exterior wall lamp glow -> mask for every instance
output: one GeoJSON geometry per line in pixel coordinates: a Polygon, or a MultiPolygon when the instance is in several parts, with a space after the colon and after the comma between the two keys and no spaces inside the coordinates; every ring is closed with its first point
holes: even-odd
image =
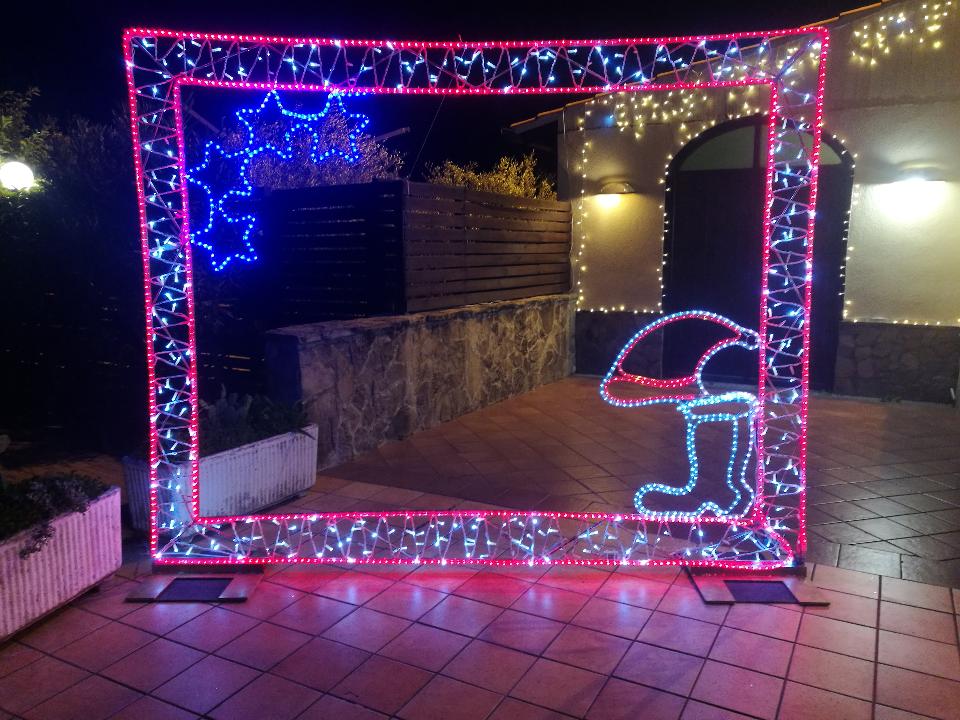
{"type": "Polygon", "coordinates": [[[900,165],[894,181],[876,186],[880,206],[891,218],[901,222],[908,222],[920,220],[933,214],[942,204],[946,198],[948,187],[942,168],[932,165],[923,165],[912,163],[900,165]]]}
{"type": "Polygon", "coordinates": [[[622,194],[623,195],[635,193],[635,190],[629,182],[623,181],[610,181],[603,184],[599,193],[596,197],[599,206],[605,209],[611,209],[620,204],[622,194]]]}

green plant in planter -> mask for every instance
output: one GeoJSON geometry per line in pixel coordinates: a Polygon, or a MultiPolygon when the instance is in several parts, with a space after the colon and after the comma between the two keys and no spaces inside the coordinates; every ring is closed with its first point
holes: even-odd
{"type": "Polygon", "coordinates": [[[60,515],[70,512],[85,512],[91,503],[110,488],[96,478],[73,473],[32,477],[22,482],[10,483],[0,479],[0,542],[24,530],[31,530],[27,544],[20,551],[20,557],[26,557],[40,550],[53,535],[52,521],[60,515]]]}
{"type": "Polygon", "coordinates": [[[265,396],[240,395],[233,393],[228,394],[224,388],[219,399],[212,403],[200,401],[200,446],[202,455],[210,455],[277,435],[301,430],[309,422],[301,404],[287,405],[274,402],[265,396]]]}

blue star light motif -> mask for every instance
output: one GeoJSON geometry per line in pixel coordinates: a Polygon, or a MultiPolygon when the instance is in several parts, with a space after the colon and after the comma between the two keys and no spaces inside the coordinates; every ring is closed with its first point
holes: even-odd
{"type": "Polygon", "coordinates": [[[200,163],[188,169],[187,179],[202,195],[205,218],[201,219],[190,235],[191,242],[208,252],[213,269],[219,273],[234,260],[253,262],[258,258],[251,239],[258,222],[249,200],[255,190],[249,179],[250,164],[261,155],[270,155],[284,161],[291,160],[296,152],[297,142],[306,135],[310,160],[317,165],[335,156],[353,164],[360,159],[358,139],[371,120],[366,115],[346,112],[342,93],[330,93],[322,110],[316,113],[301,113],[284,108],[277,92],[271,90],[257,107],[239,109],[234,113],[238,123],[245,129],[243,143],[237,150],[227,150],[215,141],[206,142],[200,163]],[[346,148],[324,147],[321,129],[322,121],[335,109],[351,123],[346,148]],[[273,115],[290,124],[279,143],[267,142],[257,136],[257,128],[265,118],[273,115]],[[227,173],[214,171],[227,168],[227,173]]]}

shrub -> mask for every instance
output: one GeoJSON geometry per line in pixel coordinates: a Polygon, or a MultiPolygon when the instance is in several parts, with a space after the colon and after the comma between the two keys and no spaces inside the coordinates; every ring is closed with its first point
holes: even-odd
{"type": "Polygon", "coordinates": [[[97,479],[79,474],[69,473],[34,477],[18,483],[7,483],[0,480],[0,540],[4,540],[24,530],[30,530],[29,541],[19,552],[22,558],[40,550],[53,535],[52,521],[60,515],[70,512],[85,512],[91,502],[105,493],[109,487],[97,479]]]}
{"type": "Polygon", "coordinates": [[[501,157],[494,168],[489,171],[479,171],[476,163],[459,165],[449,160],[428,170],[426,179],[430,183],[458,186],[470,189],[515,196],[538,199],[556,199],[556,193],[551,182],[546,178],[538,176],[533,152],[518,159],[508,156],[501,157]]]}
{"type": "Polygon", "coordinates": [[[212,403],[201,401],[200,414],[200,447],[203,455],[210,455],[277,435],[301,430],[309,422],[301,405],[285,405],[275,402],[264,396],[229,394],[224,390],[218,400],[212,403]]]}

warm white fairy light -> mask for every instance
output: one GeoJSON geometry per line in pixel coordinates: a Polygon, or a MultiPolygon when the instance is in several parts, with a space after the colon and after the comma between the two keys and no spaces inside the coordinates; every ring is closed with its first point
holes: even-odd
{"type": "Polygon", "coordinates": [[[954,0],[946,0],[942,2],[903,5],[894,11],[873,16],[856,25],[852,32],[851,63],[868,68],[875,68],[882,59],[906,45],[912,45],[918,49],[929,48],[939,50],[950,33],[942,32],[944,24],[954,13],[956,6],[954,0]]]}
{"type": "MultiPolygon", "coordinates": [[[[581,180],[575,224],[578,230],[577,269],[577,304],[579,310],[590,312],[631,312],[635,314],[662,313],[663,279],[666,258],[665,249],[657,273],[660,299],[655,307],[616,305],[610,307],[587,305],[583,275],[587,269],[584,261],[589,243],[586,219],[590,216],[586,206],[588,172],[592,143],[587,134],[611,130],[623,133],[631,132],[636,142],[642,142],[647,127],[653,125],[670,126],[673,131],[670,147],[664,157],[663,171],[657,182],[668,190],[667,183],[670,165],[677,151],[720,122],[758,115],[766,110],[763,95],[756,86],[732,88],[721,96],[714,92],[683,90],[669,91],[661,95],[639,95],[630,92],[601,95],[589,100],[577,118],[575,130],[581,136],[579,160],[574,170],[581,180]]],[[[662,215],[660,247],[664,249],[669,220],[665,199],[659,205],[662,215]]]]}

